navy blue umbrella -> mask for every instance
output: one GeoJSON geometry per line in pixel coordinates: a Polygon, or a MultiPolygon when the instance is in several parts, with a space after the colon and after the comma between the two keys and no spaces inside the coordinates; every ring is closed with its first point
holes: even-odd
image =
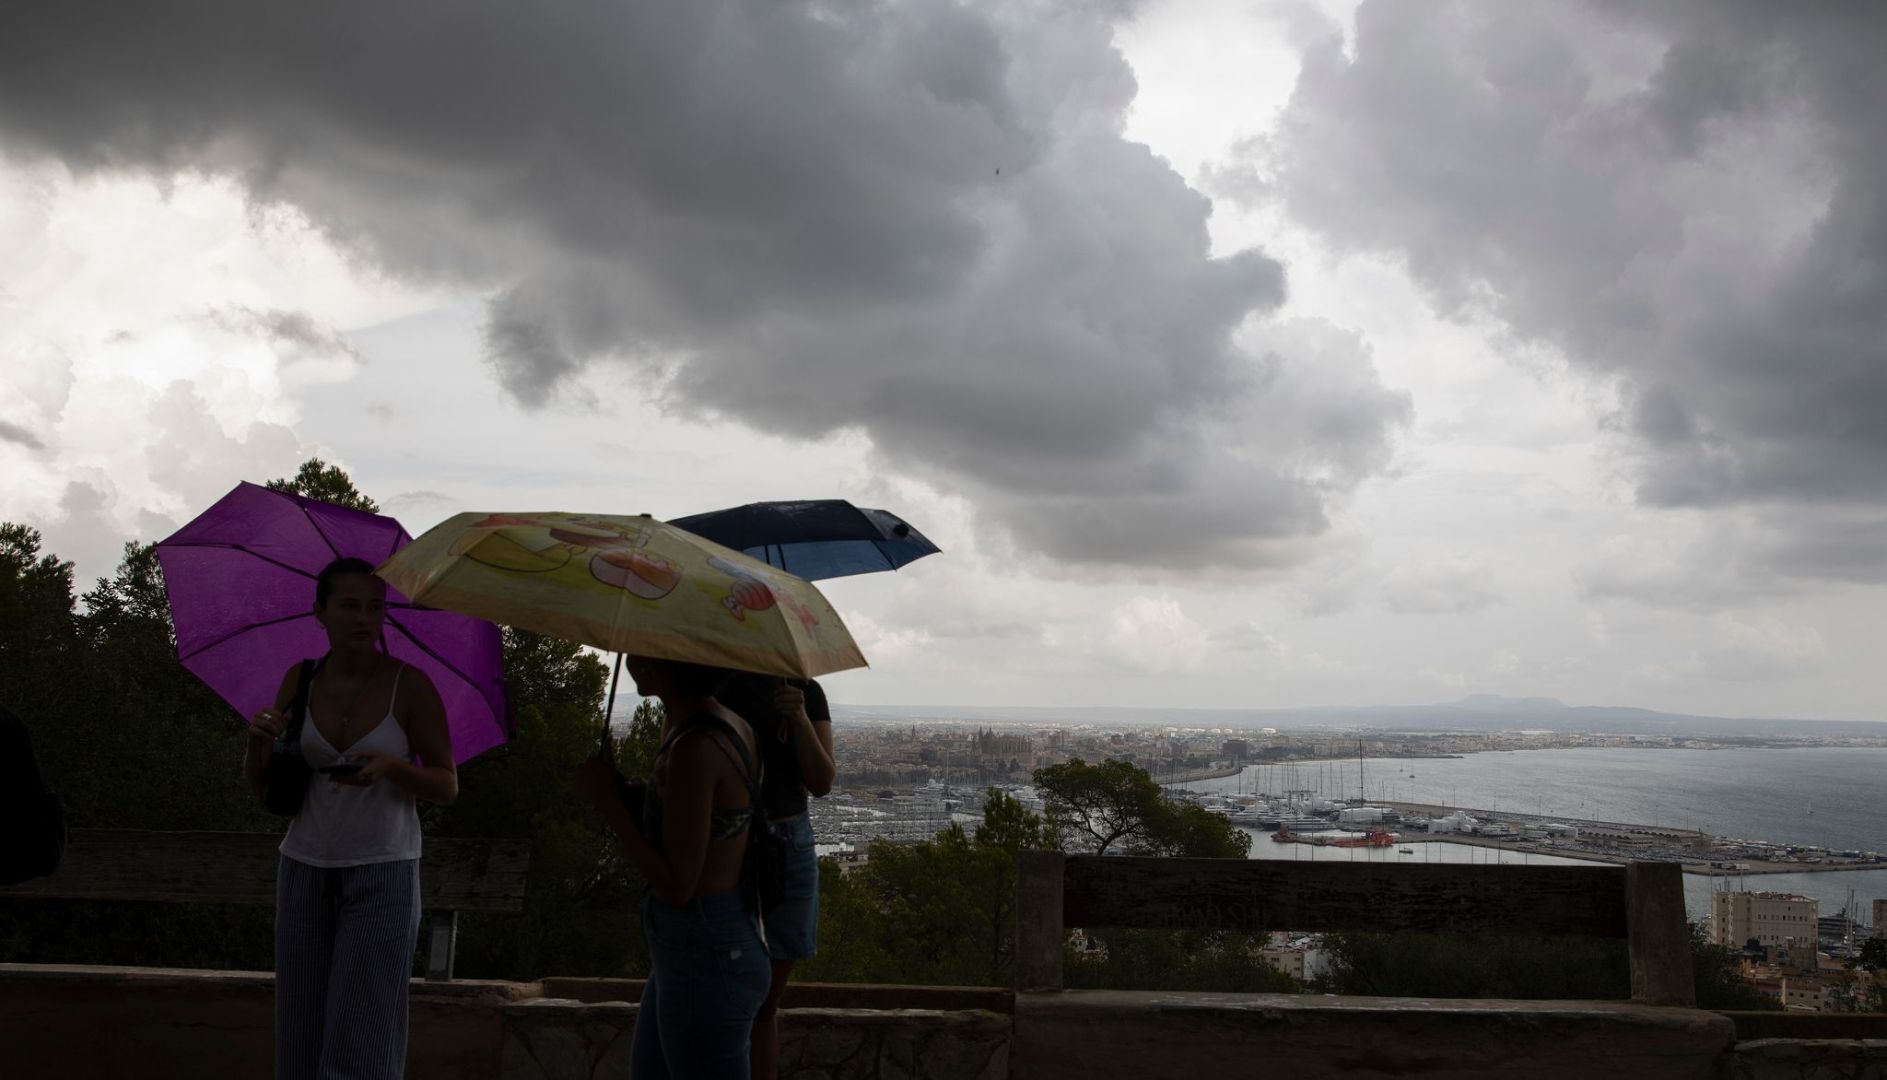
{"type": "Polygon", "coordinates": [[[761,502],[674,519],[671,524],[756,558],[810,581],[896,569],[940,550],[901,518],[884,510],[859,508],[844,500],[761,502]]]}

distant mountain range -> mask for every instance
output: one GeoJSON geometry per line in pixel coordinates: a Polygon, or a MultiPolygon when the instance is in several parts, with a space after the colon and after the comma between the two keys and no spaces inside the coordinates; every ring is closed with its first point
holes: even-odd
{"type": "Polygon", "coordinates": [[[1361,729],[1404,732],[1475,732],[1528,730],[1561,733],[1680,736],[1685,737],[1887,737],[1887,723],[1873,722],[1699,716],[1620,706],[1571,706],[1553,698],[1517,698],[1478,694],[1450,703],[1426,705],[1235,709],[1084,707],[1003,707],[831,706],[835,719],[857,722],[948,721],[1039,724],[1046,726],[1082,724],[1196,727],[1306,729],[1361,729]]]}

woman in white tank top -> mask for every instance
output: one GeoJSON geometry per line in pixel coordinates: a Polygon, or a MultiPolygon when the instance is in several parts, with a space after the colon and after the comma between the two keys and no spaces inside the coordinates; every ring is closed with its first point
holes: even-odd
{"type": "MultiPolygon", "coordinates": [[[[421,844],[416,802],[451,803],[457,796],[457,778],[443,706],[427,675],[378,651],[385,614],[385,586],[362,559],[339,559],[322,571],[315,585],[314,613],[328,635],[330,650],[311,680],[300,738],[301,754],[316,771],[279,850],[276,932],[276,1075],[279,1080],[320,1080],[328,1077],[397,1078],[403,1075],[406,1051],[407,993],[420,920],[419,863],[421,844]]],[[[288,726],[284,711],[296,695],[300,662],[285,672],[273,708],[254,717],[244,771],[258,794],[273,740],[288,726]]]]}

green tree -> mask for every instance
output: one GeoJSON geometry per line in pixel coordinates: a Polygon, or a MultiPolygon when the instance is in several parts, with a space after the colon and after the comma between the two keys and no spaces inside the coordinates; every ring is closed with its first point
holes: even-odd
{"type": "MultiPolygon", "coordinates": [[[[954,824],[931,840],[911,845],[874,844],[865,865],[844,871],[832,860],[821,866],[821,952],[803,966],[802,977],[817,980],[1012,986],[1014,978],[1016,858],[1024,850],[1056,850],[1059,838],[1078,850],[1118,843],[1123,835],[1139,838],[1134,848],[1206,857],[1243,857],[1244,849],[1188,815],[1153,791],[1140,813],[1151,820],[1127,821],[1121,808],[1139,785],[1124,762],[1110,768],[1071,763],[1079,768],[1055,767],[1048,777],[1079,800],[1090,787],[1112,788],[1115,802],[1095,812],[1093,822],[1112,814],[1102,835],[1083,827],[1057,829],[1011,796],[993,789],[986,793],[982,822],[972,835],[954,824]]],[[[1117,931],[1089,935],[1100,948],[1067,956],[1070,985],[1095,987],[1285,991],[1297,985],[1259,954],[1263,935],[1117,931]]]]}
{"type": "Polygon", "coordinates": [[[1005,850],[1012,855],[1025,850],[1053,850],[1055,846],[1051,831],[1042,817],[1028,810],[1020,801],[997,789],[987,789],[981,820],[973,836],[977,845],[1005,850]]]}
{"type": "MultiPolygon", "coordinates": [[[[464,917],[458,964],[467,977],[536,978],[546,975],[621,976],[646,971],[647,959],[636,910],[646,887],[637,869],[573,783],[576,766],[599,750],[609,669],[595,653],[574,643],[508,626],[503,633],[508,687],[516,704],[517,733],[509,744],[487,752],[461,768],[461,799],[436,814],[429,827],[441,835],[530,838],[533,848],[525,912],[520,915],[464,917]]],[[[659,701],[644,700],[616,741],[618,767],[629,777],[646,777],[652,770],[664,719],[659,701]]]]}
{"type": "Polygon", "coordinates": [[[41,737],[34,720],[68,713],[85,690],[82,681],[73,678],[79,645],[74,609],[73,565],[41,551],[41,534],[26,525],[0,522],[0,698],[25,717],[37,740],[41,737]]]}
{"type": "Polygon", "coordinates": [[[1224,815],[1212,813],[1198,806],[1163,800],[1163,805],[1149,825],[1147,838],[1135,853],[1174,857],[1245,859],[1249,856],[1252,835],[1231,825],[1224,815]]]}
{"type": "Polygon", "coordinates": [[[821,866],[821,935],[819,955],[803,964],[801,977],[811,980],[998,986],[1014,984],[1016,854],[1020,851],[1048,847],[1046,823],[1007,794],[991,789],[985,797],[984,820],[972,836],[955,823],[931,840],[909,845],[874,844],[865,865],[848,870],[832,859],[821,866]]]}
{"type": "Polygon", "coordinates": [[[1081,951],[1069,950],[1064,959],[1065,981],[1070,988],[1176,990],[1233,993],[1300,993],[1304,987],[1260,954],[1268,935],[1260,933],[1117,929],[1088,935],[1095,948],[1081,951]]]}
{"type": "Polygon", "coordinates": [[[1838,1004],[1843,1011],[1868,1012],[1887,1012],[1887,937],[1873,937],[1865,941],[1859,953],[1848,962],[1846,976],[1837,993],[1838,1004]]]}
{"type": "Polygon", "coordinates": [[[1113,760],[1090,764],[1078,758],[1065,763],[1036,769],[1032,778],[1043,799],[1049,826],[1067,849],[1105,855],[1117,846],[1132,854],[1177,857],[1244,858],[1249,854],[1250,835],[1232,826],[1223,816],[1168,799],[1150,774],[1129,762],[1113,760]]]}
{"type": "Polygon", "coordinates": [[[594,654],[570,642],[514,628],[504,629],[506,679],[515,704],[516,737],[461,767],[461,799],[433,815],[428,828],[442,835],[527,838],[533,841],[525,910],[521,915],[466,917],[462,922],[459,969],[469,977],[532,978],[548,975],[623,975],[646,966],[635,910],[641,893],[639,879],[572,781],[577,764],[598,751],[607,668],[594,654]]]}
{"type": "Polygon", "coordinates": [[[1690,923],[1690,951],[1698,1008],[1718,1010],[1778,1010],[1782,1007],[1778,1001],[1742,977],[1740,960],[1735,951],[1727,947],[1711,944],[1700,921],[1690,923]]]}
{"type": "Polygon", "coordinates": [[[639,703],[626,732],[617,738],[617,761],[619,769],[625,777],[638,778],[652,775],[660,746],[665,720],[663,707],[657,699],[645,699],[639,703]]]}
{"type": "Polygon", "coordinates": [[[886,916],[873,889],[863,880],[867,866],[853,867],[832,858],[822,858],[819,871],[818,955],[796,964],[795,975],[803,981],[848,982],[898,981],[887,977],[892,971],[891,963],[882,946],[889,934],[886,916]]]}
{"type": "Polygon", "coordinates": [[[113,577],[100,579],[82,597],[84,609],[75,622],[89,661],[87,679],[99,705],[65,724],[75,739],[60,740],[81,756],[71,762],[78,822],[88,826],[166,829],[261,829],[277,824],[253,803],[244,785],[231,782],[247,739],[240,716],[180,664],[155,545],[127,543],[113,577]]]}
{"type": "MultiPolygon", "coordinates": [[[[237,716],[178,663],[155,553],[149,545],[128,544],[112,577],[99,579],[75,611],[69,564],[37,553],[38,535],[15,525],[0,526],[0,639],[0,689],[25,718],[50,785],[66,803],[70,826],[240,830],[272,827],[273,821],[251,804],[235,773],[244,737],[237,716]]],[[[267,967],[272,944],[267,909],[18,901],[0,906],[0,956],[7,959],[235,968],[267,967]]]]}
{"type": "Polygon", "coordinates": [[[1032,779],[1044,802],[1047,821],[1065,847],[1104,855],[1117,844],[1129,848],[1148,839],[1156,821],[1164,812],[1164,798],[1159,787],[1145,771],[1126,761],[1109,760],[1090,765],[1078,757],[1066,763],[1035,769],[1032,779]]]}
{"type": "Polygon", "coordinates": [[[272,490],[299,495],[372,513],[378,513],[377,504],[359,491],[345,471],[318,458],[311,458],[301,464],[294,478],[280,478],[266,482],[265,486],[272,490]]]}

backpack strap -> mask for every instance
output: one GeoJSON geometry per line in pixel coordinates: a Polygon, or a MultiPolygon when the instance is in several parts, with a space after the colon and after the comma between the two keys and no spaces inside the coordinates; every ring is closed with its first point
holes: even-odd
{"type": "Polygon", "coordinates": [[[662,744],[658,754],[665,753],[683,735],[695,729],[696,725],[704,721],[714,725],[727,736],[726,740],[715,740],[715,744],[728,759],[738,766],[749,789],[751,807],[760,808],[760,776],[752,758],[735,728],[725,720],[710,713],[698,718],[696,722],[672,731],[662,744]],[[729,752],[724,742],[733,744],[733,753],[729,752]]]}
{"type": "Polygon", "coordinates": [[[323,656],[320,660],[306,659],[301,661],[296,688],[289,704],[289,720],[281,738],[284,745],[298,745],[307,712],[313,677],[324,667],[327,657],[323,656]]]}
{"type": "Polygon", "coordinates": [[[763,843],[762,834],[770,831],[761,796],[761,775],[737,731],[728,721],[707,713],[705,719],[719,728],[726,736],[726,740],[715,740],[716,747],[732,762],[737,762],[748,788],[750,801],[746,849],[743,855],[742,889],[752,903],[748,910],[758,937],[764,947],[768,940],[763,914],[762,887],[758,879],[758,867],[763,843]],[[732,743],[733,753],[729,752],[725,743],[732,743]]]}

